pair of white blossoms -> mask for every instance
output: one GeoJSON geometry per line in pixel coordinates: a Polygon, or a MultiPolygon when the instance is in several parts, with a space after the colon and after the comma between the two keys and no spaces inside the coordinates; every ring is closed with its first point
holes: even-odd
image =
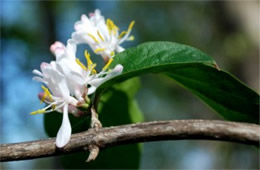
{"type": "Polygon", "coordinates": [[[43,62],[40,67],[41,71],[37,70],[32,70],[36,76],[32,79],[46,85],[48,87],[42,86],[43,92],[39,94],[40,100],[48,105],[44,108],[33,112],[31,114],[47,113],[54,111],[63,112],[63,117],[61,126],[57,134],[56,142],[56,146],[60,148],[65,146],[70,140],[72,130],[69,119],[68,113],[71,113],[75,116],[79,116],[82,112],[77,108],[81,105],[87,102],[88,98],[87,96],[94,93],[97,87],[109,79],[118,75],[122,72],[123,66],[119,64],[115,66],[112,70],[108,70],[108,68],[111,63],[116,52],[121,52],[125,49],[119,45],[126,40],[133,40],[133,36],[129,36],[135,21],[131,22],[127,31],[124,31],[119,34],[119,28],[114,24],[112,20],[104,18],[99,10],[95,10],[95,12],[89,14],[89,17],[82,15],[81,20],[76,22],[74,26],[76,31],[72,33],[72,38],[67,41],[67,46],[66,46],[60,42],[56,42],[50,46],[50,50],[56,56],[56,61],[52,61],[48,63],[43,62]],[[101,55],[106,63],[101,72],[97,73],[95,69],[96,64],[94,64],[90,58],[90,54],[85,50],[85,57],[87,61],[87,66],[84,66],[76,56],[77,45],[82,43],[88,44],[95,53],[101,55]]]}

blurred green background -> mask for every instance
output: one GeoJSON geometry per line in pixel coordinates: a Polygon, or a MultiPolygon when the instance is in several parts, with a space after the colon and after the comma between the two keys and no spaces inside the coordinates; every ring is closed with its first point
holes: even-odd
{"type": "MultiPolygon", "coordinates": [[[[106,18],[110,18],[123,30],[127,29],[128,25],[132,19],[136,21],[132,34],[135,36],[135,41],[122,44],[125,48],[135,46],[146,41],[172,41],[189,45],[199,49],[211,56],[217,61],[219,67],[230,72],[259,93],[259,1],[170,1],[159,2],[151,1],[22,1],[1,1],[1,120],[1,143],[13,143],[47,138],[43,125],[43,115],[30,116],[29,113],[42,107],[39,102],[37,95],[40,91],[40,84],[31,81],[33,69],[38,69],[42,61],[48,62],[54,59],[49,50],[49,46],[56,40],[66,43],[74,30],[73,26],[83,13],[87,14],[98,8],[106,18]]],[[[183,141],[150,142],[143,145],[143,152],[140,164],[140,169],[255,169],[259,169],[259,151],[249,146],[225,142],[201,141],[183,141]]],[[[179,119],[222,119],[189,92],[179,86],[172,80],[163,75],[146,75],[141,77],[141,88],[136,97],[140,107],[144,114],[144,121],[179,119]]],[[[33,160],[1,163],[1,169],[33,169],[37,168],[46,169],[62,168],[62,163],[55,157],[33,160]]],[[[83,57],[83,50],[88,46],[80,45],[78,52],[79,57],[83,57]]],[[[92,57],[96,62],[100,62],[100,58],[96,58],[92,57]]]]}

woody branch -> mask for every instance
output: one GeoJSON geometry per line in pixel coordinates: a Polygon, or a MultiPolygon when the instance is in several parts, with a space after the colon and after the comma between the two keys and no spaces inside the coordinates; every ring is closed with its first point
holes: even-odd
{"type": "Polygon", "coordinates": [[[43,140],[19,143],[11,144],[0,144],[0,160],[5,161],[24,160],[59,155],[73,152],[82,151],[89,146],[94,145],[102,149],[113,146],[118,145],[133,143],[153,141],[172,140],[192,139],[225,141],[236,142],[245,144],[258,146],[260,139],[260,126],[255,124],[242,123],[225,121],[211,120],[174,120],[170,121],[158,121],[125,125],[106,128],[101,128],[94,131],[92,130],[75,134],[73,134],[70,141],[64,148],[58,149],[55,145],[55,138],[52,138],[43,140]]]}

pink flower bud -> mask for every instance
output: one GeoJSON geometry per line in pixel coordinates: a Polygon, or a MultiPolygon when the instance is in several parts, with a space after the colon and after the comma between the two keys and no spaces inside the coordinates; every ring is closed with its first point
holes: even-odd
{"type": "Polygon", "coordinates": [[[56,55],[60,56],[61,55],[65,52],[65,48],[64,44],[58,41],[55,42],[55,43],[50,46],[50,50],[56,57],[56,55]]]}
{"type": "Polygon", "coordinates": [[[44,92],[40,92],[39,94],[38,92],[38,97],[41,101],[44,95],[44,92]]]}

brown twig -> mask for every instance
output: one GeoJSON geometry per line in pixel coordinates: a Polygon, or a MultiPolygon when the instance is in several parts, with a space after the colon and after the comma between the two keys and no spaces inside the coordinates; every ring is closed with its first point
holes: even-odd
{"type": "Polygon", "coordinates": [[[92,105],[91,110],[91,128],[95,128],[93,129],[97,130],[99,129],[102,128],[102,125],[98,118],[98,115],[94,107],[92,105]]]}
{"type": "MultiPolygon", "coordinates": [[[[99,130],[101,127],[102,129],[102,125],[98,118],[98,115],[94,107],[92,105],[91,110],[91,128],[93,129],[89,129],[94,131],[95,131],[95,132],[99,130]]],[[[87,147],[90,153],[88,159],[85,161],[89,162],[95,160],[99,153],[99,146],[95,143],[91,144],[89,144],[88,147],[87,147]]]]}
{"type": "Polygon", "coordinates": [[[258,146],[260,139],[260,126],[255,124],[239,123],[225,121],[207,120],[175,120],[171,121],[158,121],[126,125],[99,129],[95,131],[90,131],[73,134],[69,143],[63,149],[57,149],[55,146],[55,138],[43,140],[28,142],[13,144],[4,144],[0,145],[0,161],[9,161],[31,159],[52,156],[68,153],[84,150],[84,148],[88,147],[94,144],[100,148],[104,148],[116,145],[141,142],[153,141],[170,140],[193,139],[228,141],[258,146]]]}

